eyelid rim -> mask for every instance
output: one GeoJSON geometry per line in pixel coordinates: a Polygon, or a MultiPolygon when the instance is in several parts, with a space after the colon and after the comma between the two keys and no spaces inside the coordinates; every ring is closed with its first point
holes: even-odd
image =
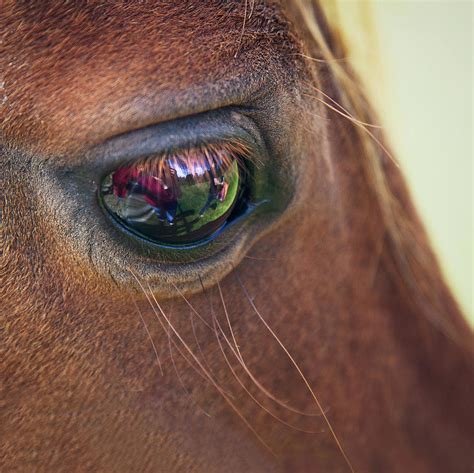
{"type": "MultiPolygon", "coordinates": [[[[168,256],[164,262],[174,264],[169,260],[174,260],[178,253],[190,253],[208,248],[209,253],[214,253],[218,247],[227,245],[220,241],[225,230],[230,230],[232,234],[240,227],[244,220],[261,213],[271,202],[266,198],[247,203],[247,211],[221,227],[212,237],[189,245],[175,246],[156,242],[130,230],[108,214],[98,194],[101,183],[105,176],[121,166],[137,162],[152,155],[165,157],[171,153],[197,148],[230,144],[246,146],[245,153],[240,153],[239,159],[243,159],[252,167],[257,169],[269,164],[270,158],[265,141],[255,120],[246,114],[255,112],[255,108],[230,106],[156,124],[121,134],[93,147],[85,156],[86,163],[75,168],[80,168],[81,173],[71,173],[85,177],[83,184],[90,188],[91,184],[96,188],[95,194],[98,205],[109,222],[118,231],[126,235],[136,243],[168,256]],[[174,257],[170,257],[172,252],[174,257]]],[[[197,260],[201,260],[208,255],[199,255],[197,260]]]]}
{"type": "MultiPolygon", "coordinates": [[[[61,190],[53,191],[68,196],[68,204],[58,203],[59,208],[84,216],[82,198],[91,208],[91,213],[85,226],[101,233],[99,239],[102,243],[109,240],[112,229],[114,240],[114,253],[120,244],[129,249],[130,257],[144,264],[152,266],[196,265],[200,262],[215,258],[218,254],[236,251],[243,243],[250,228],[254,228],[248,235],[253,234],[266,225],[281,208],[274,209],[270,200],[258,198],[257,205],[251,209],[250,213],[236,219],[221,233],[206,244],[180,251],[158,245],[126,231],[108,218],[98,202],[97,191],[103,177],[123,163],[139,159],[149,154],[158,152],[173,143],[180,147],[204,144],[203,136],[210,141],[240,139],[248,145],[250,152],[256,153],[263,163],[263,170],[272,168],[272,158],[268,150],[266,137],[254,117],[258,108],[232,106],[161,123],[118,135],[92,148],[82,156],[79,163],[72,165],[57,164],[46,167],[45,171],[52,174],[52,180],[61,190]],[[106,223],[103,228],[92,217],[106,223]],[[145,140],[146,146],[140,146],[145,140]]],[[[91,254],[97,252],[86,245],[80,251],[85,254],[91,254]]],[[[115,268],[115,262],[121,260],[122,256],[111,259],[111,263],[115,268]]],[[[110,270],[114,273],[121,272],[123,267],[110,270]]],[[[76,231],[74,227],[67,231],[73,235],[76,231]]]]}

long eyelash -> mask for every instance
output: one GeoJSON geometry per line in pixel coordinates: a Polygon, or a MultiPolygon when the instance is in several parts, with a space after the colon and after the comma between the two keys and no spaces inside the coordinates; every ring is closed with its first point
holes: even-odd
{"type": "Polygon", "coordinates": [[[146,156],[137,162],[133,162],[134,167],[145,173],[153,173],[156,175],[163,175],[169,167],[176,169],[180,168],[184,170],[192,166],[209,171],[210,169],[218,167],[225,170],[229,168],[236,162],[240,170],[249,175],[245,160],[252,162],[256,167],[260,167],[264,164],[257,155],[253,153],[247,144],[241,141],[234,140],[217,143],[207,143],[199,146],[170,151],[158,154],[146,156]]]}
{"type": "Polygon", "coordinates": [[[147,324],[146,323],[142,313],[141,312],[135,300],[133,300],[133,302],[136,308],[142,323],[149,339],[151,343],[160,371],[161,375],[163,376],[164,374],[161,362],[158,353],[156,346],[150,332],[147,324]]]}
{"type": "MultiPolygon", "coordinates": [[[[212,299],[208,297],[201,278],[199,277],[200,282],[204,293],[210,302],[211,310],[211,315],[213,319],[214,333],[215,334],[224,357],[233,375],[241,386],[254,401],[271,416],[283,424],[295,430],[310,434],[321,433],[323,431],[306,430],[295,426],[287,422],[276,415],[267,408],[252,395],[235,372],[226,356],[220,340],[219,333],[220,332],[232,353],[252,381],[265,396],[289,411],[307,417],[318,417],[325,414],[324,412],[311,414],[301,411],[290,406],[279,399],[261,385],[248,368],[244,361],[240,351],[233,331],[225,302],[219,281],[217,284],[220,296],[233,341],[234,341],[235,349],[226,335],[216,316],[212,307],[212,299]]],[[[175,285],[175,287],[178,293],[189,306],[193,312],[197,315],[201,321],[203,318],[189,301],[175,285]]]]}
{"type": "Polygon", "coordinates": [[[295,368],[303,382],[307,388],[316,405],[320,411],[325,422],[340,452],[352,473],[356,473],[349,459],[326,414],[323,409],[319,400],[311,386],[301,370],[301,369],[291,354],[260,313],[239,276],[235,268],[234,267],[235,277],[238,282],[250,305],[265,327],[280,346],[295,368]]]}
{"type": "MultiPolygon", "coordinates": [[[[171,330],[167,330],[168,341],[168,345],[170,356],[171,361],[176,375],[180,384],[185,393],[188,397],[198,408],[203,414],[210,418],[211,416],[207,411],[203,409],[186,387],[182,378],[180,374],[173,355],[173,345],[172,341],[173,341],[171,330]]],[[[168,313],[171,321],[171,309],[168,313]]],[[[181,356],[183,354],[180,352],[181,356]]]]}
{"type": "Polygon", "coordinates": [[[157,309],[169,327],[200,369],[205,376],[214,387],[221,395],[231,408],[246,425],[267,450],[275,457],[277,457],[270,447],[257,432],[221,387],[210,373],[206,370],[193,351],[181,336],[174,326],[172,325],[170,320],[166,315],[161,306],[156,299],[150,287],[148,288],[153,301],[152,303],[147,293],[147,292],[138,278],[133,271],[129,269],[129,270],[145,294],[155,314],[163,329],[166,331],[164,323],[159,316],[157,309]]]}
{"type": "Polygon", "coordinates": [[[266,396],[282,407],[290,411],[306,417],[316,417],[322,415],[318,413],[306,413],[290,406],[276,397],[259,382],[248,368],[244,360],[240,350],[231,324],[230,319],[221,288],[220,283],[217,282],[218,289],[225,315],[234,345],[235,349],[230,345],[229,346],[231,350],[243,368],[246,373],[252,381],[261,391],[266,396]]]}
{"type": "MultiPolygon", "coordinates": [[[[172,345],[176,348],[185,361],[204,379],[215,388],[232,409],[270,453],[275,456],[273,451],[243,415],[232,400],[233,396],[220,385],[215,377],[201,362],[193,350],[184,340],[172,323],[170,313],[166,314],[156,299],[150,286],[146,290],[136,274],[129,268],[130,272],[137,282],[145,295],[158,321],[168,337],[171,360],[180,383],[186,393],[206,416],[211,416],[197,402],[186,388],[179,374],[172,352],[172,345]],[[192,361],[186,356],[173,338],[175,337],[191,357],[192,361]]],[[[225,353],[224,347],[221,341],[221,336],[239,363],[245,370],[248,375],[251,375],[245,365],[232,329],[219,282],[217,282],[220,296],[229,326],[235,350],[213,311],[211,310],[213,327],[212,331],[216,337],[223,356],[237,382],[257,405],[273,418],[284,425],[295,430],[310,434],[321,433],[325,431],[314,431],[303,429],[293,425],[272,412],[255,397],[251,393],[237,374],[225,353]]],[[[295,361],[259,313],[252,301],[238,274],[235,275],[247,299],[265,326],[283,349],[290,359],[310,391],[320,410],[338,446],[352,471],[353,470],[332,428],[315,395],[295,361]]],[[[177,291],[189,306],[194,314],[203,322],[205,322],[200,314],[176,286],[177,291]]],[[[264,389],[257,385],[263,393],[267,395],[287,409],[298,412],[277,399],[264,389]]],[[[196,341],[199,345],[194,329],[193,331],[196,341]]],[[[199,353],[203,356],[202,351],[199,346],[199,353]]],[[[211,327],[206,323],[207,328],[211,327]]]]}
{"type": "MultiPolygon", "coordinates": [[[[246,365],[240,351],[232,329],[225,302],[220,286],[220,282],[216,282],[219,289],[220,296],[227,321],[229,325],[235,348],[235,350],[230,342],[223,334],[233,354],[251,380],[264,395],[282,407],[291,412],[307,417],[318,417],[325,414],[315,413],[307,413],[299,410],[291,406],[279,399],[275,396],[263,386],[258,381],[246,365]]],[[[211,331],[215,332],[217,330],[210,327],[209,325],[194,307],[185,295],[181,292],[177,286],[173,284],[174,288],[194,313],[211,331]]],[[[204,293],[210,302],[212,303],[211,299],[207,296],[207,292],[204,287],[202,280],[199,278],[204,293]]],[[[214,312],[211,305],[211,314],[214,318],[214,312]]]]}
{"type": "MultiPolygon", "coordinates": [[[[223,346],[220,340],[219,334],[217,328],[232,352],[242,366],[244,366],[242,357],[237,355],[233,348],[231,343],[220,324],[215,314],[212,314],[214,326],[216,331],[216,336],[223,356],[232,374],[239,384],[253,401],[273,418],[284,425],[291,428],[291,429],[305,433],[312,434],[321,433],[321,431],[307,430],[297,427],[286,421],[272,412],[272,411],[265,406],[254,396],[251,393],[237,374],[231,364],[226,354],[223,346]]],[[[282,402],[270,394],[270,398],[280,404],[282,402]]],[[[293,410],[287,406],[283,404],[283,407],[293,410]]],[[[238,351],[238,346],[236,343],[235,347],[238,351]]],[[[231,328],[232,338],[234,333],[231,328]]],[[[245,371],[248,373],[247,368],[245,371]]]]}
{"type": "MultiPolygon", "coordinates": [[[[128,270],[132,275],[137,282],[140,288],[143,292],[145,296],[147,301],[151,307],[156,318],[160,323],[163,330],[168,336],[168,332],[166,328],[163,324],[155,307],[152,300],[137,275],[129,267],[128,270]]],[[[179,347],[173,339],[172,342],[174,346],[189,365],[200,377],[211,384],[208,378],[196,368],[194,364],[184,355],[179,347]]],[[[150,294],[154,297],[150,288],[150,294]]]]}

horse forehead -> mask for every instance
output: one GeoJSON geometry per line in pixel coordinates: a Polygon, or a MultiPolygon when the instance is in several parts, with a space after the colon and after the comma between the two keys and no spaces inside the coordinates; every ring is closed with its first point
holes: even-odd
{"type": "Polygon", "coordinates": [[[140,127],[140,116],[149,108],[155,108],[165,101],[170,109],[181,92],[195,89],[195,101],[206,95],[209,100],[223,91],[221,86],[202,87],[224,81],[228,83],[245,76],[247,80],[271,58],[273,36],[266,33],[285,28],[278,8],[263,6],[246,21],[246,34],[242,35],[246,2],[189,1],[177,2],[163,2],[126,4],[73,2],[62,6],[53,5],[50,9],[43,8],[40,1],[36,6],[24,8],[9,7],[0,14],[1,23],[9,25],[3,36],[0,56],[3,72],[3,105],[1,115],[4,137],[23,142],[26,136],[39,146],[57,148],[82,141],[94,142],[95,137],[119,133],[133,127],[133,119],[140,127]]]}

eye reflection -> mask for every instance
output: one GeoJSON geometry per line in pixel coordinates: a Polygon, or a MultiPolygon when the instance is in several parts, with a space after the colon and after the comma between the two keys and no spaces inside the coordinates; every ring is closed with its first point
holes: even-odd
{"type": "Polygon", "coordinates": [[[110,214],[128,229],[156,242],[171,245],[185,245],[199,242],[210,238],[223,227],[232,215],[234,210],[246,204],[242,200],[244,185],[243,180],[245,173],[237,147],[226,144],[187,150],[164,156],[153,156],[123,166],[108,174],[103,180],[100,191],[102,202],[110,214]]]}

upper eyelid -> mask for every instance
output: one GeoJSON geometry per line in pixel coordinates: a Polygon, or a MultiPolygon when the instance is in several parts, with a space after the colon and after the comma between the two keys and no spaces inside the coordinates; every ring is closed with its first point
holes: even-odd
{"type": "MultiPolygon", "coordinates": [[[[83,155],[79,167],[86,168],[102,175],[127,162],[135,161],[150,155],[166,154],[173,150],[188,149],[209,144],[242,142],[249,151],[249,154],[256,154],[261,160],[268,157],[265,141],[258,127],[253,119],[233,107],[229,107],[154,125],[122,134],[94,147],[83,155]]],[[[67,169],[71,171],[71,165],[67,169]]]]}

